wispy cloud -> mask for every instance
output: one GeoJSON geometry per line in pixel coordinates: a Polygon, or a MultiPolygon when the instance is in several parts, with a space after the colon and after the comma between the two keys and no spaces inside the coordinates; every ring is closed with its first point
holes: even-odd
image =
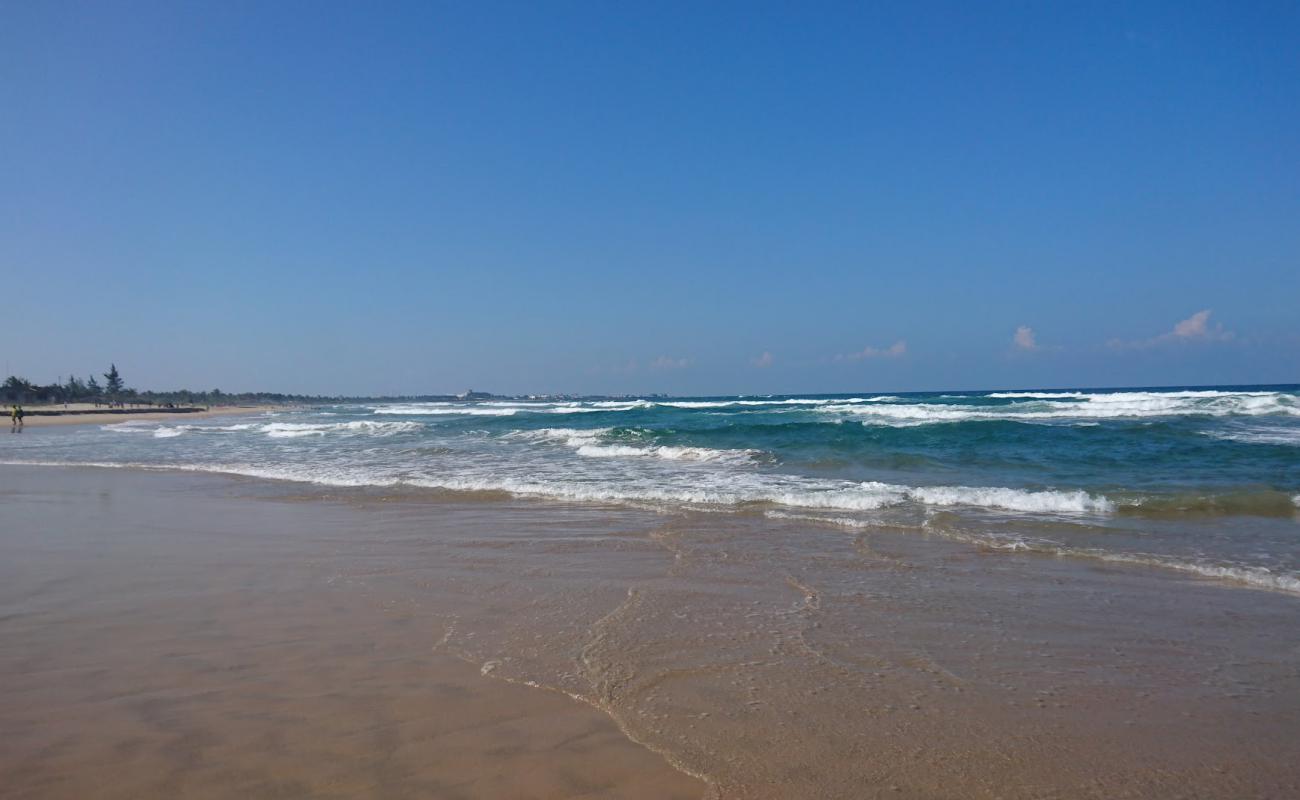
{"type": "Polygon", "coordinates": [[[1034,351],[1039,349],[1035,331],[1027,325],[1020,325],[1013,335],[1012,340],[1015,347],[1023,351],[1034,351]]]}
{"type": "Polygon", "coordinates": [[[648,368],[660,370],[681,369],[690,366],[690,360],[686,358],[673,358],[661,355],[648,364],[648,368]]]}
{"type": "Polygon", "coordinates": [[[750,361],[752,365],[758,368],[767,368],[773,365],[774,359],[770,352],[765,351],[760,355],[751,359],[750,361]]]}
{"type": "Polygon", "coordinates": [[[1204,309],[1175,324],[1172,329],[1150,339],[1131,341],[1113,339],[1107,344],[1114,349],[1139,349],[1180,342],[1217,342],[1230,341],[1236,337],[1232,331],[1225,330],[1221,323],[1211,325],[1209,321],[1212,313],[1210,309],[1204,309]]]}
{"type": "Polygon", "coordinates": [[[880,358],[897,358],[906,354],[907,346],[905,340],[899,340],[887,348],[878,348],[867,345],[863,350],[848,354],[841,354],[834,356],[834,361],[855,361],[880,358]]]}
{"type": "Polygon", "coordinates": [[[1171,333],[1175,338],[1184,339],[1199,339],[1224,340],[1233,338],[1233,333],[1224,330],[1221,323],[1212,328],[1207,325],[1211,313],[1209,309],[1197,312],[1188,318],[1177,323],[1171,333]]]}

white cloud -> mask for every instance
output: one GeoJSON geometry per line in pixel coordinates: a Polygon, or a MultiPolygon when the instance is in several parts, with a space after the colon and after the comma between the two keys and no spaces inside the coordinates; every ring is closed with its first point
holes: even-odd
{"type": "Polygon", "coordinates": [[[900,339],[887,348],[877,348],[869,346],[858,352],[847,354],[841,354],[834,357],[835,361],[872,359],[877,358],[896,358],[905,355],[907,351],[906,341],[900,339]]]}
{"type": "Polygon", "coordinates": [[[768,368],[773,364],[774,360],[772,354],[766,351],[760,355],[751,359],[751,364],[758,368],[768,368]]]}
{"type": "Polygon", "coordinates": [[[1210,310],[1206,309],[1195,313],[1188,318],[1177,323],[1171,332],[1174,337],[1184,339],[1207,338],[1214,339],[1231,338],[1232,334],[1224,331],[1221,324],[1217,325],[1215,329],[1209,329],[1208,320],[1211,314],[1210,310]]]}
{"type": "Polygon", "coordinates": [[[666,356],[660,356],[648,364],[649,369],[680,369],[689,366],[691,360],[684,358],[676,359],[666,356]]]}
{"type": "Polygon", "coordinates": [[[1017,348],[1027,351],[1033,351],[1039,349],[1036,339],[1036,334],[1033,329],[1026,325],[1020,325],[1016,330],[1013,336],[1013,343],[1017,348]]]}
{"type": "Polygon", "coordinates": [[[1171,330],[1146,340],[1126,341],[1115,339],[1107,343],[1113,348],[1122,349],[1143,348],[1176,342],[1201,342],[1230,341],[1236,337],[1232,331],[1225,330],[1221,323],[1211,326],[1209,322],[1212,312],[1208,309],[1203,309],[1176,323],[1171,330]]]}

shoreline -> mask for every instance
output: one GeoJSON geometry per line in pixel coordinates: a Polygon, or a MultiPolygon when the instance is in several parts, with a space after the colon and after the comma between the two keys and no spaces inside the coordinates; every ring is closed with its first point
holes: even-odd
{"type": "Polygon", "coordinates": [[[262,405],[258,406],[218,406],[205,410],[123,409],[95,411],[78,410],[68,411],[59,410],[54,413],[45,413],[42,408],[34,410],[25,408],[27,415],[24,419],[24,427],[46,427],[59,425],[104,424],[133,421],[177,421],[260,413],[291,409],[287,406],[262,405]]]}
{"type": "MultiPolygon", "coordinates": [[[[138,780],[178,771],[214,797],[217,775],[292,773],[313,794],[311,770],[346,730],[390,730],[406,765],[388,796],[416,795],[457,775],[514,773],[509,753],[495,737],[477,738],[457,764],[428,765],[430,739],[406,736],[416,720],[365,721],[368,707],[399,709],[429,694],[465,698],[457,713],[472,719],[541,695],[606,713],[624,745],[646,754],[607,796],[634,797],[629,786],[662,786],[660,752],[677,780],[704,775],[716,797],[913,797],[1283,796],[1300,785],[1300,771],[1284,752],[1300,729],[1299,602],[1278,593],[1242,592],[1155,571],[984,552],[957,542],[878,531],[835,532],[789,521],[500,499],[483,501],[343,491],[205,473],[4,466],[0,518],[8,559],[0,571],[0,630],[13,645],[0,668],[44,688],[0,680],[0,706],[26,696],[27,734],[0,724],[0,740],[26,742],[34,730],[51,737],[103,703],[72,687],[86,669],[110,669],[147,689],[186,664],[202,667],[184,685],[233,674],[238,682],[211,686],[212,702],[171,704],[161,733],[109,725],[47,766],[66,780],[89,780],[94,746],[120,747],[143,736],[148,759],[123,765],[138,780]],[[314,705],[271,698],[329,696],[342,684],[366,686],[369,699],[313,723],[314,705]],[[167,735],[222,742],[178,763],[167,735]],[[231,744],[277,733],[298,745],[265,752],[231,744]],[[460,678],[429,660],[430,654],[470,664],[460,678]],[[281,686],[272,696],[258,693],[266,679],[281,686]],[[83,641],[106,624],[105,643],[83,641]],[[419,669],[390,672],[394,659],[419,669]]],[[[549,752],[539,761],[581,783],[617,760],[604,745],[594,750],[549,752]]],[[[349,736],[348,754],[329,767],[339,781],[359,780],[349,769],[388,752],[349,736]]],[[[0,763],[0,776],[23,775],[33,756],[27,766],[0,763]]],[[[501,796],[482,784],[468,796],[501,796]]],[[[555,708],[536,717],[542,731],[555,708]]]]}
{"type": "MultiPolygon", "coordinates": [[[[599,510],[603,508],[671,513],[670,506],[631,500],[583,500],[566,497],[512,492],[502,489],[455,489],[405,484],[377,485],[320,482],[236,470],[161,464],[90,462],[0,461],[0,468],[27,468],[117,470],[156,474],[201,475],[266,484],[270,493],[291,488],[325,499],[359,503],[404,500],[416,503],[441,502],[464,503],[535,503],[544,508],[599,510]]],[[[1300,598],[1300,585],[1295,577],[1257,568],[1210,565],[1158,556],[1056,548],[1021,547],[1009,550],[960,535],[952,536],[932,531],[923,536],[938,536],[953,544],[967,544],[991,555],[1013,555],[1031,559],[1066,559],[1084,567],[1093,566],[1175,577],[1193,583],[1300,598]]],[[[762,513],[762,519],[795,521],[823,531],[840,533],[862,529],[859,525],[846,526],[835,518],[795,514],[777,508],[762,513]]],[[[722,512],[748,516],[754,513],[732,509],[722,512]]]]}

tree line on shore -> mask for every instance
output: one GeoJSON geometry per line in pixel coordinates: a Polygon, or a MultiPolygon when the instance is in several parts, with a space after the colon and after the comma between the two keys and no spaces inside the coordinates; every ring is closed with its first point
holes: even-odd
{"type": "Polygon", "coordinates": [[[360,402],[413,402],[503,399],[503,396],[471,390],[459,395],[341,396],[320,396],[266,392],[227,393],[219,389],[200,391],[181,389],[169,391],[139,390],[127,387],[118,369],[113,365],[101,376],[90,375],[84,380],[74,375],[47,385],[36,384],[24,378],[11,375],[0,386],[0,400],[5,404],[45,404],[90,403],[112,406],[120,405],[179,406],[317,404],[360,402]]]}
{"type": "Polygon", "coordinates": [[[217,389],[198,391],[183,389],[171,391],[139,390],[127,387],[114,363],[102,376],[103,383],[93,374],[84,380],[74,375],[47,385],[37,384],[23,378],[11,375],[0,386],[0,399],[7,403],[93,403],[107,405],[190,405],[196,406],[258,404],[278,404],[320,402],[339,399],[277,393],[251,392],[229,394],[217,389]]]}

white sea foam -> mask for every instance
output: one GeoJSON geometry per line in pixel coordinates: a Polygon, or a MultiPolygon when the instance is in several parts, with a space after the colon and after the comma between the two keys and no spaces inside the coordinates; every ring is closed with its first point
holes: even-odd
{"type": "Polygon", "coordinates": [[[520,481],[508,478],[416,478],[413,483],[438,488],[473,490],[501,490],[517,494],[575,500],[622,501],[647,501],[729,506],[764,503],[796,508],[854,511],[870,511],[907,502],[946,506],[961,505],[978,508],[1046,514],[1103,514],[1114,508],[1108,500],[1078,492],[1032,491],[986,487],[911,487],[873,482],[823,481],[741,473],[711,480],[665,482],[657,484],[610,482],[606,483],[575,481],[520,481]]]}
{"type": "Polygon", "coordinates": [[[718,408],[810,405],[814,406],[828,404],[834,402],[848,403],[863,402],[858,399],[851,399],[835,401],[827,399],[796,399],[779,400],[724,400],[690,401],[686,400],[676,401],[660,401],[655,404],[663,407],[685,409],[711,409],[718,408]]]}
{"type": "Polygon", "coordinates": [[[625,407],[636,408],[647,408],[652,407],[654,403],[644,400],[635,400],[594,401],[588,401],[586,404],[596,408],[609,408],[621,410],[625,407]]]}
{"type": "MultiPolygon", "coordinates": [[[[720,513],[739,511],[858,528],[872,524],[868,519],[915,520],[933,510],[952,510],[940,518],[999,524],[1007,517],[1074,519],[1124,513],[1123,526],[1146,525],[1147,516],[1262,513],[1282,526],[1300,506],[1300,496],[1283,475],[1274,481],[1261,461],[1262,482],[1286,490],[1258,498],[1183,498],[1163,489],[1150,496],[1116,490],[1103,496],[1069,488],[1092,483],[1065,479],[1063,489],[923,484],[945,473],[887,483],[833,479],[828,472],[801,469],[804,438],[826,432],[815,426],[727,427],[729,415],[756,410],[780,423],[783,414],[896,427],[946,422],[1007,419],[1021,422],[1095,426],[1115,420],[1136,420],[1120,427],[1135,436],[1162,417],[1205,415],[1187,428],[1203,433],[1201,449],[1217,447],[1230,455],[1234,448],[1207,437],[1243,442],[1300,446],[1300,402],[1289,392],[1197,392],[1057,392],[993,393],[999,400],[941,400],[869,395],[851,398],[756,398],[668,401],[491,401],[483,403],[403,403],[342,411],[335,417],[316,412],[288,412],[274,418],[243,417],[239,425],[214,425],[205,420],[154,422],[135,420],[69,430],[63,435],[12,441],[9,455],[64,456],[83,451],[102,466],[203,471],[344,487],[424,487],[440,490],[505,493],[559,501],[613,503],[671,511],[683,507],[720,513]],[[681,443],[790,445],[796,455],[778,469],[771,455],[758,450],[685,446],[681,443]],[[652,408],[636,418],[550,416],[652,408]],[[558,426],[504,432],[551,422],[558,426]],[[407,431],[424,435],[385,439],[407,431]],[[607,427],[580,427],[597,419],[607,427]]],[[[1005,551],[1035,551],[1161,566],[1186,549],[1173,545],[1165,555],[1124,554],[1124,537],[1098,537],[1073,544],[1104,545],[1105,550],[1069,552],[1061,542],[978,533],[981,545],[1005,551]]],[[[1171,568],[1251,585],[1285,589],[1296,576],[1258,571],[1252,563],[1288,563],[1289,553],[1241,552],[1240,562],[1227,556],[1171,568]]],[[[1162,552],[1166,534],[1154,524],[1142,548],[1162,552]]],[[[1002,483],[996,469],[972,480],[1002,483]]]]}
{"type": "Polygon", "coordinates": [[[577,455],[585,457],[654,457],[674,461],[715,462],[724,462],[739,463],[752,462],[763,457],[763,452],[756,450],[733,450],[692,447],[659,446],[639,447],[616,444],[611,445],[583,444],[576,448],[577,455]]]}
{"type": "MultiPolygon", "coordinates": [[[[656,480],[611,479],[606,481],[567,477],[567,473],[523,479],[493,470],[476,473],[459,470],[451,475],[344,463],[315,463],[282,465],[216,464],[129,465],[216,472],[336,486],[392,486],[397,484],[462,491],[503,491],[519,495],[579,501],[623,502],[636,501],[723,506],[765,503],[792,508],[850,511],[869,511],[910,502],[932,506],[956,506],[1044,514],[1105,514],[1114,508],[1109,500],[1080,492],[1038,491],[993,487],[942,486],[914,487],[876,482],[852,482],[748,472],[720,472],[660,475],[656,480]]],[[[666,458],[684,457],[677,453],[666,458]]]]}
{"type": "Polygon", "coordinates": [[[982,395],[982,397],[1012,399],[1024,398],[1041,399],[1061,399],[1150,397],[1155,396],[1167,398],[1208,398],[1253,396],[1262,397],[1277,394],[1267,391],[1180,390],[1139,392],[1105,392],[1091,393],[1075,391],[1042,392],[1024,391],[995,392],[982,395]]]}
{"type": "Polygon", "coordinates": [[[1030,421],[1118,419],[1200,415],[1220,417],[1237,416],[1300,416],[1300,402],[1295,395],[1277,392],[1205,392],[1134,392],[1063,395],[1061,400],[1047,400],[1040,396],[1047,393],[1001,393],[1001,397],[1016,394],[1020,401],[998,406],[978,406],[936,403],[886,404],[877,405],[834,404],[817,407],[820,412],[860,418],[866,424],[901,426],[976,421],[1030,421]]]}
{"type": "Polygon", "coordinates": [[[402,403],[372,407],[372,413],[380,415],[475,416],[511,416],[522,413],[563,414],[619,412],[658,407],[688,410],[767,409],[811,410],[862,417],[865,423],[897,426],[987,420],[1015,420],[1019,421],[1162,417],[1194,414],[1215,416],[1300,415],[1300,404],[1295,395],[1280,392],[1199,390],[1160,392],[995,392],[984,395],[944,395],[948,398],[989,398],[1015,401],[1006,405],[988,406],[926,402],[909,403],[894,394],[841,398],[727,399],[705,400],[513,401],[402,403]]]}
{"type": "Polygon", "coordinates": [[[976,533],[953,528],[925,526],[927,530],[946,538],[995,550],[1016,553],[1034,553],[1056,557],[1075,558],[1171,570],[1256,588],[1300,594],[1300,574],[1274,571],[1263,567],[1196,561],[1147,553],[1072,547],[1053,540],[1020,536],[1002,536],[985,532],[976,533]]]}
{"type": "Polygon", "coordinates": [[[711,479],[666,481],[660,483],[550,479],[527,480],[498,475],[408,475],[401,477],[379,474],[366,477],[345,470],[343,479],[318,467],[302,472],[292,468],[276,473],[278,478],[339,485],[366,485],[389,486],[399,482],[429,488],[463,491],[503,491],[518,495],[580,501],[644,501],[729,506],[764,503],[796,508],[854,511],[870,511],[911,501],[928,505],[970,507],[1047,514],[1105,513],[1114,507],[1105,498],[1091,497],[1081,492],[1032,491],[986,487],[911,487],[873,482],[822,481],[763,475],[712,475],[711,479]]]}
{"type": "Polygon", "coordinates": [[[619,445],[581,444],[576,449],[577,454],[586,457],[617,457],[650,455],[650,449],[619,445]]]}
{"type": "Polygon", "coordinates": [[[1247,429],[1207,431],[1204,434],[1218,439],[1253,444],[1263,444],[1300,446],[1300,428],[1251,428],[1247,429]]]}
{"type": "Polygon", "coordinates": [[[650,404],[630,403],[624,404],[608,404],[585,406],[578,405],[557,407],[545,409],[541,413],[558,414],[616,412],[627,411],[649,407],[650,404]]]}
{"type": "Polygon", "coordinates": [[[612,428],[583,429],[565,428],[543,428],[541,429],[515,431],[505,434],[504,438],[538,442],[558,442],[574,448],[597,444],[601,437],[611,432],[612,428]]]}
{"type": "Polygon", "coordinates": [[[148,434],[156,438],[173,438],[188,433],[216,433],[242,431],[254,428],[257,424],[249,423],[230,425],[194,424],[185,424],[171,426],[144,421],[130,421],[99,426],[103,430],[118,433],[127,433],[148,434]]]}
{"type": "Polygon", "coordinates": [[[372,413],[378,415],[458,416],[512,416],[522,409],[516,407],[498,407],[454,406],[443,404],[410,404],[404,405],[378,406],[373,409],[372,413]]]}
{"type": "Polygon", "coordinates": [[[505,437],[530,441],[560,443],[574,449],[577,455],[589,458],[638,458],[653,457],[673,461],[716,462],[744,463],[762,459],[766,454],[758,450],[736,450],[673,446],[637,446],[624,443],[609,443],[601,440],[614,430],[610,428],[588,429],[556,428],[547,428],[527,431],[513,431],[505,437]]]}
{"type": "Polygon", "coordinates": [[[438,402],[382,405],[371,407],[371,413],[378,415],[468,416],[513,416],[521,413],[560,414],[618,412],[653,407],[651,402],[639,400],[626,401],[566,401],[562,402],[490,401],[467,403],[438,402]]]}
{"type": "Polygon", "coordinates": [[[778,510],[769,510],[764,512],[764,518],[811,522],[855,530],[866,529],[878,526],[880,523],[869,520],[852,517],[791,513],[778,510]]]}
{"type": "Polygon", "coordinates": [[[675,505],[730,506],[758,503],[768,503],[804,508],[825,508],[860,511],[876,509],[897,501],[897,493],[884,493],[852,485],[841,488],[807,489],[794,482],[787,486],[739,481],[702,481],[694,483],[679,482],[658,484],[553,480],[521,480],[505,477],[429,476],[411,478],[411,485],[458,491],[503,491],[519,496],[586,502],[651,502],[675,505]]]}
{"type": "MultiPolygon", "coordinates": [[[[909,499],[945,505],[958,502],[984,507],[1036,511],[1095,511],[1101,508],[1098,497],[1089,503],[1067,492],[1026,492],[988,487],[911,487],[869,483],[832,489],[790,486],[681,487],[635,487],[478,477],[400,477],[336,465],[173,464],[169,465],[86,461],[28,461],[4,460],[0,464],[30,466],[69,466],[206,472],[343,487],[391,487],[401,485],[465,492],[502,491],[520,496],[573,501],[618,502],[642,501],[708,505],[764,502],[780,504],[788,508],[821,511],[871,511],[909,499]]],[[[939,528],[932,531],[949,538],[1009,552],[1026,552],[1166,569],[1250,587],[1300,594],[1300,575],[1251,566],[1192,561],[1154,554],[1070,547],[1048,540],[973,534],[939,528]]],[[[771,509],[763,513],[771,518],[803,520],[851,528],[871,528],[871,521],[843,516],[816,515],[771,509]]],[[[1300,507],[1300,494],[1292,499],[1300,507]]]]}
{"type": "Polygon", "coordinates": [[[424,426],[417,422],[389,422],[352,421],[337,423],[268,423],[258,428],[270,438],[296,438],[328,435],[332,433],[349,434],[364,434],[385,436],[421,430],[424,426]]]}
{"type": "Polygon", "coordinates": [[[900,398],[892,396],[875,396],[873,397],[858,397],[837,399],[817,398],[793,398],[778,400],[748,400],[744,399],[695,401],[687,400],[659,401],[654,404],[663,407],[686,409],[708,409],[742,407],[808,406],[823,406],[833,404],[855,404],[896,400],[900,398]]]}
{"type": "Polygon", "coordinates": [[[718,449],[695,447],[658,446],[653,449],[655,456],[670,460],[697,461],[729,461],[739,463],[748,462],[761,459],[766,455],[763,451],[755,449],[718,449]]]}
{"type": "MultiPolygon", "coordinates": [[[[983,395],[983,397],[1001,399],[1082,399],[1089,396],[1083,393],[1075,392],[994,392],[983,395]]],[[[979,397],[970,395],[945,395],[945,397],[979,397]]]]}
{"type": "Polygon", "coordinates": [[[992,487],[941,486],[937,487],[920,487],[909,489],[908,494],[911,499],[931,506],[955,506],[960,505],[1037,513],[1105,514],[1115,511],[1115,505],[1104,497],[1091,495],[1082,491],[1028,491],[1008,488],[992,487]]]}
{"type": "Polygon", "coordinates": [[[463,403],[449,402],[374,406],[374,413],[472,413],[473,409],[496,408],[556,414],[644,409],[657,407],[687,409],[707,409],[736,407],[815,406],[834,403],[851,404],[899,400],[894,396],[877,396],[830,399],[826,398],[801,398],[773,399],[665,400],[651,401],[642,399],[598,401],[510,401],[463,403]]]}
{"type": "Polygon", "coordinates": [[[1084,551],[1072,548],[1062,548],[1058,554],[1067,556],[1086,557],[1109,562],[1144,565],[1189,573],[1203,577],[1227,581],[1254,587],[1296,594],[1300,594],[1300,575],[1274,572],[1265,568],[1221,565],[1206,563],[1199,563],[1150,555],[1121,553],[1092,550],[1084,551]]]}
{"type": "Polygon", "coordinates": [[[1077,548],[1021,539],[1007,542],[980,542],[984,545],[1010,551],[1039,553],[1059,557],[1091,559],[1104,562],[1164,569],[1251,587],[1300,595],[1300,575],[1272,571],[1267,568],[1199,562],[1144,553],[1129,553],[1088,548],[1077,548]]]}

